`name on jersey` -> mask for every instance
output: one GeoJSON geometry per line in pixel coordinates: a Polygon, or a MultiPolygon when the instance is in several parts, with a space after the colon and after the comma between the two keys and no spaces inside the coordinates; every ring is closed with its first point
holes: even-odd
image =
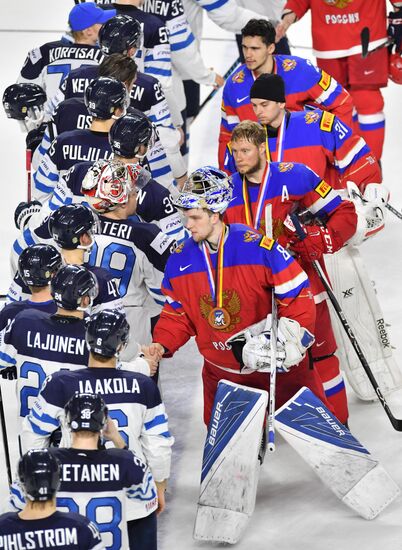
{"type": "Polygon", "coordinates": [[[0,535],[0,548],[7,550],[12,550],[16,549],[21,550],[40,549],[52,547],[66,547],[70,545],[78,545],[78,535],[76,527],[70,528],[64,527],[66,528],[40,529],[33,531],[28,531],[24,533],[20,533],[4,535],[0,535]]]}
{"type": "Polygon", "coordinates": [[[103,159],[108,160],[112,158],[113,154],[110,150],[110,152],[102,150],[96,147],[89,147],[85,153],[86,146],[83,152],[83,146],[70,144],[71,145],[62,145],[62,154],[64,159],[72,161],[90,161],[94,162],[103,159]]]}
{"type": "Polygon", "coordinates": [[[120,480],[120,470],[118,464],[61,464],[61,480],[64,482],[94,482],[113,481],[120,480]]]}
{"type": "Polygon", "coordinates": [[[325,20],[326,24],[341,24],[358,23],[360,20],[358,11],[354,13],[344,14],[325,14],[325,20]]]}
{"type": "Polygon", "coordinates": [[[100,64],[104,56],[101,50],[93,48],[87,50],[82,48],[72,47],[60,47],[62,46],[56,48],[49,51],[49,62],[51,63],[60,59],[72,58],[77,59],[90,59],[100,64]]]}
{"type": "Polygon", "coordinates": [[[91,80],[86,78],[78,78],[76,79],[72,79],[72,85],[73,93],[76,94],[84,94],[85,91],[89,84],[90,84],[91,80]]]}
{"type": "Polygon", "coordinates": [[[136,393],[140,394],[140,388],[138,382],[135,378],[131,379],[121,378],[107,378],[103,379],[96,379],[95,381],[85,380],[79,380],[79,392],[84,393],[103,394],[101,395],[113,394],[136,393]]]}
{"type": "Polygon", "coordinates": [[[138,101],[138,102],[142,100],[142,97],[144,93],[144,88],[134,84],[134,85],[130,93],[130,98],[133,100],[138,101]]]}
{"type": "Polygon", "coordinates": [[[129,225],[106,221],[103,220],[102,227],[102,234],[105,234],[127,240],[130,240],[132,231],[132,227],[129,225]]]}
{"type": "Polygon", "coordinates": [[[85,344],[85,340],[72,337],[60,336],[62,335],[49,334],[45,335],[39,332],[35,332],[27,331],[27,347],[34,348],[56,352],[78,355],[84,355],[86,347],[85,344]]]}
{"type": "Polygon", "coordinates": [[[144,8],[143,6],[144,11],[157,15],[167,16],[169,12],[169,3],[168,3],[163,0],[146,0],[145,3],[144,8]]]}

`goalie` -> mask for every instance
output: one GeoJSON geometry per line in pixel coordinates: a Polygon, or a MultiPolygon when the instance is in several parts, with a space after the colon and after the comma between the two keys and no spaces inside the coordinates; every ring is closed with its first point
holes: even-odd
{"type": "Polygon", "coordinates": [[[279,325],[277,363],[278,369],[276,401],[279,407],[303,386],[307,386],[328,406],[321,382],[306,353],[314,340],[312,333],[315,320],[315,308],[306,274],[283,247],[246,226],[238,224],[228,226],[223,223],[223,214],[232,199],[232,185],[224,172],[207,166],[195,171],[187,181],[175,204],[184,211],[187,227],[193,237],[178,247],[167,262],[162,289],[168,298],[154,332],[154,342],[150,347],[150,352],[160,357],[174,354],[190,337],[195,336],[199,350],[204,358],[203,376],[204,390],[204,421],[208,424],[218,382],[224,378],[238,384],[264,390],[269,387],[270,345],[270,326],[271,298],[274,291],[278,307],[279,325]],[[236,334],[234,350],[227,340],[236,334]]]}

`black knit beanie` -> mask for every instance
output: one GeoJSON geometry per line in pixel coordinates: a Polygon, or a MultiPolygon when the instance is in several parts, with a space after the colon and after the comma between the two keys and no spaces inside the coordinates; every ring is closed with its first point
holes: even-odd
{"type": "Polygon", "coordinates": [[[250,90],[250,98],[264,99],[274,101],[280,103],[285,103],[285,90],[283,78],[276,74],[261,74],[254,82],[250,90]]]}

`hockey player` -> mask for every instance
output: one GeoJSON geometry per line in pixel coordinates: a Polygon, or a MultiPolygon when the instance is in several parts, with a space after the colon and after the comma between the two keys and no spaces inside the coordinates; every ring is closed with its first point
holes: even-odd
{"type": "MultiPolygon", "coordinates": [[[[386,0],[376,0],[368,5],[364,0],[342,3],[337,2],[327,3],[320,0],[288,0],[284,8],[281,23],[277,29],[279,35],[286,31],[290,25],[299,19],[310,9],[312,18],[313,53],[316,57],[318,66],[332,75],[350,92],[357,115],[356,132],[362,135],[377,158],[381,160],[385,129],[384,101],[380,88],[387,86],[388,76],[388,52],[386,46],[387,39],[386,16],[386,0]],[[366,27],[369,32],[367,48],[370,54],[363,59],[361,31],[366,27]]],[[[395,10],[390,13],[390,22],[400,20],[402,13],[401,3],[397,0],[390,0],[395,10]]]]}
{"type": "Polygon", "coordinates": [[[60,465],[56,458],[46,449],[29,451],[21,458],[18,465],[18,475],[26,501],[24,509],[20,513],[12,512],[0,515],[0,547],[9,549],[42,548],[56,547],[61,550],[104,550],[105,546],[95,525],[86,518],[74,512],[64,513],[56,510],[56,494],[60,485],[60,465]]]}
{"type": "Polygon", "coordinates": [[[9,86],[4,90],[2,101],[5,112],[8,118],[14,119],[19,121],[25,131],[29,132],[40,127],[44,117],[44,105],[46,101],[46,95],[43,89],[39,85],[30,83],[21,83],[9,86]]]}
{"type": "MultiPolygon", "coordinates": [[[[145,306],[148,296],[152,297],[160,309],[163,305],[164,298],[160,289],[166,262],[176,243],[172,238],[160,231],[157,225],[137,222],[130,218],[136,211],[138,191],[142,186],[143,172],[141,168],[130,180],[116,171],[112,179],[114,186],[110,186],[110,171],[107,165],[100,171],[96,165],[90,168],[82,184],[82,191],[90,205],[96,212],[101,213],[100,218],[101,229],[91,253],[90,264],[108,269],[119,281],[119,291],[125,307],[128,320],[138,342],[146,343],[150,341],[151,331],[151,317],[156,316],[153,308],[151,314],[145,306]]],[[[132,353],[132,341],[125,353],[132,353]]]]}
{"type": "Polygon", "coordinates": [[[223,92],[221,126],[219,140],[219,162],[222,167],[226,146],[230,139],[231,132],[238,122],[249,119],[257,120],[250,101],[250,90],[256,78],[262,74],[278,74],[284,79],[286,94],[286,106],[291,111],[302,111],[307,103],[331,112],[350,125],[352,121],[352,100],[347,91],[334,79],[330,75],[314,66],[306,59],[294,56],[285,56],[275,55],[275,28],[271,23],[264,20],[251,20],[242,30],[242,42],[246,63],[238,68],[226,81],[223,92]]]}
{"type": "Polygon", "coordinates": [[[332,330],[329,311],[325,298],[325,290],[310,262],[318,259],[324,268],[323,254],[334,254],[356,233],[357,217],[354,206],[351,201],[343,201],[338,193],[328,184],[305,165],[297,163],[288,163],[267,162],[265,147],[266,136],[263,128],[257,123],[250,121],[243,121],[233,130],[231,142],[232,152],[239,171],[232,177],[234,199],[225,212],[224,219],[226,223],[243,223],[262,233],[270,232],[266,227],[264,213],[268,205],[272,205],[271,220],[273,237],[285,248],[293,251],[309,278],[316,305],[316,322],[314,332],[316,340],[311,349],[312,359],[323,383],[327,399],[332,405],[339,420],[345,425],[348,418],[348,410],[345,386],[339,367],[339,359],[335,356],[336,344],[332,330]],[[301,243],[289,223],[289,214],[300,213],[305,210],[309,211],[312,221],[304,228],[308,236],[301,243]]]}
{"type": "MultiPolygon", "coordinates": [[[[174,439],[169,433],[167,416],[157,387],[154,381],[148,377],[137,373],[116,369],[119,354],[127,343],[129,336],[129,326],[124,316],[116,312],[104,311],[91,316],[86,329],[86,339],[90,352],[88,368],[75,371],[61,371],[50,376],[42,388],[29,417],[25,420],[22,441],[23,448],[36,448],[48,445],[50,435],[61,425],[63,432],[62,443],[68,446],[69,434],[66,430],[65,403],[76,393],[96,393],[101,395],[107,405],[110,417],[117,422],[120,434],[128,447],[150,468],[157,487],[158,501],[158,511],[163,512],[165,504],[164,494],[170,471],[171,449],[174,439]]],[[[130,537],[131,528],[137,527],[129,521],[128,528],[130,537]]],[[[143,507],[138,515],[134,514],[137,518],[145,515],[143,507]]]]}
{"type": "Polygon", "coordinates": [[[113,78],[98,78],[89,85],[85,93],[85,103],[89,113],[93,118],[89,129],[77,130],[64,133],[56,137],[49,149],[40,161],[39,166],[33,177],[34,185],[34,196],[38,199],[44,199],[52,193],[59,178],[63,174],[77,162],[89,160],[94,161],[104,158],[109,158],[111,154],[107,133],[116,119],[125,113],[129,103],[129,98],[127,89],[123,83],[113,78]]]}
{"type": "MultiPolygon", "coordinates": [[[[144,550],[156,550],[156,522],[157,496],[156,487],[148,467],[131,451],[125,449],[125,442],[120,435],[114,422],[108,415],[108,409],[100,395],[79,393],[72,396],[65,406],[66,424],[71,433],[71,448],[54,448],[51,452],[61,465],[60,486],[56,500],[57,510],[62,511],[77,512],[85,516],[95,524],[102,534],[102,539],[106,548],[140,548],[144,550]],[[127,539],[127,511],[130,507],[136,511],[139,519],[133,521],[132,540],[127,539]],[[101,436],[114,444],[117,449],[101,449],[101,436]],[[113,519],[109,519],[111,510],[113,519]]],[[[17,481],[13,483],[11,491],[11,504],[18,511],[25,502],[21,497],[17,481]]]]}
{"type": "Polygon", "coordinates": [[[62,369],[75,369],[86,365],[88,360],[88,352],[85,345],[85,333],[84,312],[91,304],[98,291],[96,277],[84,267],[69,265],[61,268],[51,281],[51,294],[58,308],[55,314],[29,309],[21,312],[6,329],[0,348],[0,369],[7,368],[14,371],[14,376],[17,380],[18,415],[21,420],[29,413],[31,405],[47,375],[62,369]]]}
{"type": "MultiPolygon", "coordinates": [[[[382,180],[378,163],[363,139],[352,132],[350,128],[331,113],[318,110],[306,112],[288,112],[285,107],[285,93],[284,80],[278,75],[264,74],[257,78],[249,91],[252,105],[259,122],[266,128],[267,136],[266,150],[268,159],[280,162],[294,161],[306,164],[335,189],[345,189],[348,180],[355,182],[363,193],[368,185],[382,180]]],[[[229,172],[236,171],[229,147],[225,162],[229,172]]],[[[371,189],[364,198],[371,200],[371,189]]],[[[375,185],[376,190],[382,186],[375,185]]]]}
{"type": "Polygon", "coordinates": [[[154,342],[148,351],[159,356],[175,353],[190,337],[195,336],[199,350],[204,359],[203,375],[204,391],[204,421],[208,425],[217,384],[223,378],[247,386],[263,389],[268,389],[269,379],[266,373],[270,368],[270,349],[263,331],[270,330],[271,296],[275,292],[279,318],[279,330],[284,336],[278,344],[278,369],[276,401],[280,407],[299,388],[305,385],[326,401],[321,382],[314,368],[309,368],[306,352],[313,342],[315,308],[307,276],[286,250],[274,241],[243,225],[237,224],[226,226],[221,218],[233,197],[233,188],[224,173],[210,166],[193,172],[176,202],[183,209],[192,238],[178,248],[167,263],[163,285],[167,300],[154,332],[154,342]],[[248,328],[250,332],[241,357],[237,359],[228,340],[232,336],[248,328]]]}
{"type": "MultiPolygon", "coordinates": [[[[82,64],[98,64],[102,61],[103,55],[96,43],[100,26],[117,12],[104,12],[92,2],[74,6],[69,15],[69,23],[75,43],[67,43],[62,40],[47,43],[30,51],[25,61],[17,82],[29,82],[39,84],[45,91],[49,102],[56,93],[62,80],[66,78],[71,69],[77,68],[82,64]]],[[[53,110],[50,103],[45,108],[49,116],[53,110]]]]}
{"type": "MultiPolygon", "coordinates": [[[[34,309],[38,311],[44,311],[53,314],[56,312],[56,305],[52,298],[49,285],[52,278],[61,266],[62,260],[60,253],[51,245],[41,244],[37,244],[28,247],[21,254],[18,260],[18,273],[14,279],[14,283],[9,291],[7,296],[11,297],[12,302],[7,304],[0,312],[0,331],[7,327],[16,316],[20,312],[26,309],[34,309]],[[15,288],[27,286],[31,295],[29,299],[19,301],[20,296],[14,293],[15,288]]],[[[4,370],[0,372],[4,378],[4,370]]]]}

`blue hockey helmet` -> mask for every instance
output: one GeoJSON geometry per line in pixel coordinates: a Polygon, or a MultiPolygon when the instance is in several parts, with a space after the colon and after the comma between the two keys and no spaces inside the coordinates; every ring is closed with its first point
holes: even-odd
{"type": "Polygon", "coordinates": [[[125,113],[130,103],[130,99],[128,91],[125,85],[120,81],[115,78],[109,77],[98,77],[91,82],[86,89],[84,97],[85,104],[90,115],[98,119],[107,120],[113,118],[117,118],[125,113]],[[118,109],[123,110],[119,116],[115,114],[118,109]]]}
{"type": "Polygon", "coordinates": [[[181,192],[173,201],[174,205],[179,208],[186,209],[200,208],[209,210],[215,213],[224,213],[232,200],[233,190],[233,184],[230,177],[226,173],[219,169],[211,166],[207,166],[198,169],[193,172],[185,182],[181,192]]]}
{"type": "Polygon", "coordinates": [[[114,53],[119,53],[126,54],[129,49],[133,47],[137,49],[141,46],[142,30],[140,23],[134,18],[125,14],[118,14],[107,21],[100,29],[98,38],[100,47],[103,53],[110,55],[114,53]]]}
{"type": "Polygon", "coordinates": [[[83,311],[92,306],[93,301],[98,294],[98,284],[95,275],[85,267],[76,265],[66,265],[61,268],[52,279],[51,284],[51,294],[58,307],[72,311],[76,310],[83,311]],[[82,306],[81,301],[84,296],[88,296],[91,300],[87,306],[82,306]]]}
{"type": "Polygon", "coordinates": [[[48,449],[32,449],[25,454],[19,461],[18,466],[18,477],[24,488],[24,492],[30,501],[44,501],[51,500],[55,495],[60,485],[60,466],[58,461],[51,453],[48,449]]]}
{"type": "Polygon", "coordinates": [[[129,336],[129,325],[125,315],[121,312],[109,310],[103,310],[93,315],[88,319],[86,329],[86,339],[88,350],[102,356],[111,358],[119,353],[124,349],[128,342],[129,336]]]}
{"type": "Polygon", "coordinates": [[[131,158],[139,156],[139,151],[141,144],[151,149],[157,136],[153,125],[146,115],[137,109],[130,108],[125,116],[120,118],[114,123],[109,132],[109,140],[113,153],[120,157],[127,158],[131,158]]]}
{"type": "Polygon", "coordinates": [[[60,254],[53,245],[43,244],[35,244],[24,249],[21,253],[18,260],[18,271],[25,284],[29,286],[44,287],[48,285],[54,275],[62,265],[62,259],[60,254]]]}
{"type": "Polygon", "coordinates": [[[108,410],[102,397],[97,394],[92,394],[80,393],[72,396],[64,407],[65,411],[67,424],[73,432],[83,431],[100,432],[106,424],[108,414],[108,410]]]}
{"type": "Polygon", "coordinates": [[[46,93],[39,85],[31,83],[20,83],[18,84],[13,84],[7,87],[3,95],[3,104],[7,117],[18,120],[24,120],[30,115],[30,111],[34,108],[43,111],[43,106],[46,101],[46,93]]]}
{"type": "Polygon", "coordinates": [[[82,204],[72,204],[59,207],[49,218],[48,225],[49,231],[56,244],[66,250],[81,249],[87,250],[91,248],[94,242],[94,234],[99,233],[99,219],[91,210],[82,204]],[[91,237],[91,243],[87,245],[80,245],[80,236],[86,233],[91,237]]]}

